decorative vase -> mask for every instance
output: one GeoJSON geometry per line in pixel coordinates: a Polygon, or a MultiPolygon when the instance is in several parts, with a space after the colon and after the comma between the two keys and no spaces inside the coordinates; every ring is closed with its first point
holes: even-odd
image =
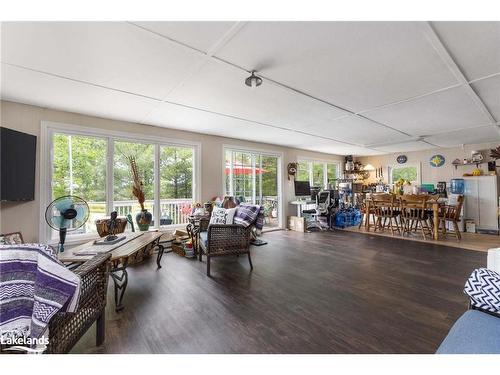
{"type": "Polygon", "coordinates": [[[136,222],[140,231],[148,231],[152,221],[152,215],[146,208],[136,215],[136,222]]]}

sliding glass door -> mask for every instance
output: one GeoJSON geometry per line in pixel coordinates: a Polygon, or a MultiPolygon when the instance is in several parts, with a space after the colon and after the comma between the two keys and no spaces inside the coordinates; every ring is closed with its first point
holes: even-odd
{"type": "Polygon", "coordinates": [[[264,229],[267,229],[280,227],[280,189],[279,185],[280,165],[280,156],[271,154],[242,150],[225,149],[225,194],[236,197],[239,201],[262,205],[265,212],[265,224],[264,229]]]}

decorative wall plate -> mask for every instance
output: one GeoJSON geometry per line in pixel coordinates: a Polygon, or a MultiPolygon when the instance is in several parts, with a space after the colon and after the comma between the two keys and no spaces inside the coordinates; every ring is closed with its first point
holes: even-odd
{"type": "Polygon", "coordinates": [[[429,162],[432,167],[440,167],[444,165],[445,161],[445,157],[439,154],[436,154],[431,157],[429,162]]]}
{"type": "Polygon", "coordinates": [[[396,160],[399,164],[403,164],[407,162],[407,156],[405,155],[399,155],[396,160]]]}

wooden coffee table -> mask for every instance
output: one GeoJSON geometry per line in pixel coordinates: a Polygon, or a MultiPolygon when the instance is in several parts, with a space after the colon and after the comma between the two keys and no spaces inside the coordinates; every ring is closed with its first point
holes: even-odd
{"type": "Polygon", "coordinates": [[[162,232],[137,232],[135,233],[126,233],[126,238],[120,242],[110,245],[95,245],[93,241],[68,249],[58,255],[58,259],[64,263],[82,263],[92,258],[96,252],[111,252],[111,266],[110,275],[114,283],[114,295],[116,312],[124,309],[122,302],[128,281],[127,267],[131,261],[137,259],[141,256],[158,248],[158,252],[156,262],[159,270],[161,267],[161,260],[165,250],[164,246],[159,242],[162,236],[172,236],[162,232]]]}

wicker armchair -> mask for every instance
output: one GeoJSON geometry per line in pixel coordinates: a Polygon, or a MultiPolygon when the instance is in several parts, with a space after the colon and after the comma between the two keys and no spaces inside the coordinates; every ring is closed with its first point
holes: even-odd
{"type": "Polygon", "coordinates": [[[250,264],[250,268],[253,269],[250,252],[251,226],[245,227],[235,224],[228,225],[210,224],[207,231],[200,233],[199,260],[202,261],[202,254],[205,254],[207,259],[207,275],[210,276],[210,261],[212,257],[233,255],[248,254],[248,259],[250,264]]]}
{"type": "Polygon", "coordinates": [[[95,256],[72,271],[81,276],[81,289],[79,303],[77,311],[72,313],[58,313],[49,321],[49,343],[45,353],[68,353],[72,348],[91,326],[96,320],[96,345],[99,346],[104,342],[105,336],[105,310],[107,295],[107,289],[111,254],[101,254],[95,256]]]}

